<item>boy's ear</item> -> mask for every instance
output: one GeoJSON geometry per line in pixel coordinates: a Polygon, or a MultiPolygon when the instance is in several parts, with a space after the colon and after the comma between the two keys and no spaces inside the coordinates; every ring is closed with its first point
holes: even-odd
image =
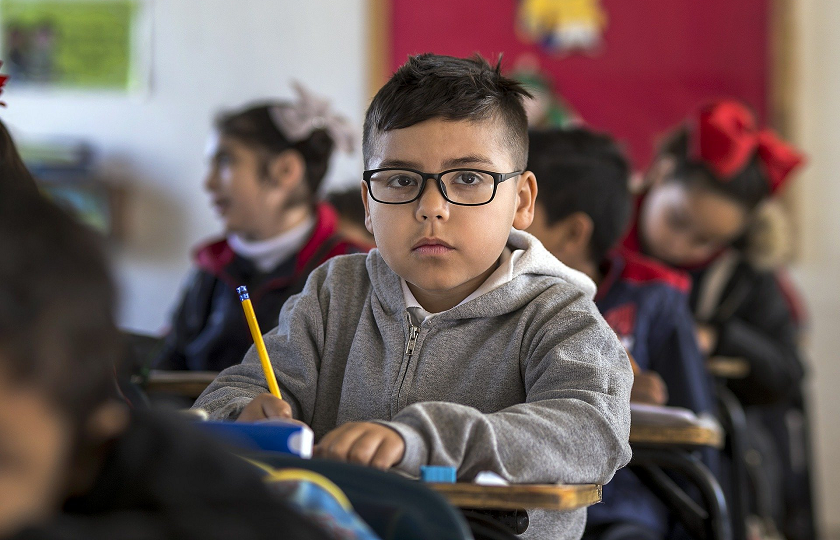
{"type": "Polygon", "coordinates": [[[361,183],[361,196],[365,211],[365,221],[364,219],[365,227],[372,236],[374,233],[371,218],[369,205],[368,188],[367,184],[363,180],[361,183]]]}
{"type": "Polygon", "coordinates": [[[534,174],[530,171],[525,171],[519,178],[517,182],[517,203],[513,223],[513,227],[518,230],[525,230],[532,224],[534,217],[534,210],[538,189],[536,178],[534,174]]]}
{"type": "Polygon", "coordinates": [[[280,187],[285,192],[291,192],[303,182],[305,171],[305,163],[301,154],[294,150],[287,150],[270,159],[268,166],[268,183],[274,187],[280,187]]]}
{"type": "Polygon", "coordinates": [[[563,221],[565,232],[565,239],[568,245],[578,253],[584,253],[588,252],[590,243],[594,230],[594,223],[591,217],[584,212],[578,211],[566,217],[563,221]]]}
{"type": "Polygon", "coordinates": [[[645,187],[653,187],[660,184],[673,175],[676,168],[676,160],[673,156],[665,155],[658,158],[648,170],[644,183],[645,187]]]}

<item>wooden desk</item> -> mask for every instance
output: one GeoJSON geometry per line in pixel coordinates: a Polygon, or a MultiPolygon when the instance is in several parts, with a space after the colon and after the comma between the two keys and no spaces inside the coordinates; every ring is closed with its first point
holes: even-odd
{"type": "Polygon", "coordinates": [[[630,439],[631,444],[654,445],[699,446],[708,446],[719,449],[723,447],[724,436],[721,430],[703,426],[681,426],[677,427],[647,426],[635,424],[631,426],[630,439]]]}
{"type": "Polygon", "coordinates": [[[198,397],[203,391],[217,376],[219,372],[205,371],[174,371],[152,370],[146,382],[145,391],[149,393],[167,393],[180,395],[194,399],[198,397]]]}
{"type": "Polygon", "coordinates": [[[746,359],[737,357],[714,356],[709,358],[706,364],[708,370],[713,376],[725,379],[742,379],[748,376],[750,372],[750,365],[746,359]]]}
{"type": "Polygon", "coordinates": [[[586,507],[601,501],[602,486],[591,484],[578,485],[542,484],[498,486],[489,486],[466,483],[428,483],[427,486],[441,494],[454,506],[469,508],[506,510],[529,509],[540,509],[569,511],[586,507]]]}
{"type": "Polygon", "coordinates": [[[633,456],[629,465],[639,480],[655,494],[669,508],[693,537],[717,540],[731,540],[731,529],[725,497],[716,479],[693,451],[698,447],[722,448],[724,444],[724,433],[720,425],[713,419],[699,418],[688,410],[679,408],[631,404],[631,423],[630,440],[633,456]],[[666,472],[675,472],[699,490],[703,505],[698,505],[666,472]]]}
{"type": "MultiPolygon", "coordinates": [[[[722,448],[724,444],[724,434],[722,428],[715,423],[700,419],[690,420],[678,418],[672,423],[666,423],[661,420],[648,422],[644,416],[633,413],[631,408],[632,420],[629,440],[632,445],[655,446],[667,445],[680,447],[693,446],[708,446],[716,448],[722,448]]],[[[667,411],[669,407],[654,407],[663,411],[667,411]]]]}

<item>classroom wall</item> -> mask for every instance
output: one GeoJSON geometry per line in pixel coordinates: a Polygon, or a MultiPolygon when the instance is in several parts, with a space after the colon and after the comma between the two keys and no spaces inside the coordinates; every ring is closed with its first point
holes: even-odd
{"type": "Polygon", "coordinates": [[[798,142],[810,153],[810,163],[794,192],[801,228],[800,262],[795,265],[794,274],[806,297],[812,323],[808,349],[811,366],[810,380],[813,430],[815,434],[816,466],[816,492],[820,500],[819,510],[828,538],[840,539],[840,514],[836,510],[840,505],[840,428],[837,390],[840,386],[840,284],[840,212],[837,205],[840,199],[840,64],[836,60],[840,54],[840,34],[836,30],[836,21],[840,20],[840,3],[835,0],[797,0],[792,4],[795,8],[797,37],[796,100],[793,128],[798,142]]]}
{"type": "MultiPolygon", "coordinates": [[[[128,328],[157,332],[166,322],[190,266],[189,248],[220,229],[201,186],[206,168],[204,154],[210,121],[219,109],[236,107],[251,99],[293,96],[287,82],[293,77],[334,100],[335,107],[360,124],[367,104],[366,0],[236,0],[167,0],[149,2],[153,13],[151,84],[147,92],[135,95],[25,92],[11,86],[2,94],[9,107],[2,110],[2,120],[10,125],[16,136],[65,135],[85,138],[96,146],[104,174],[127,188],[128,237],[112,250],[122,297],[120,322],[128,328]]],[[[347,182],[360,168],[360,157],[338,159],[328,182],[347,182]]]]}

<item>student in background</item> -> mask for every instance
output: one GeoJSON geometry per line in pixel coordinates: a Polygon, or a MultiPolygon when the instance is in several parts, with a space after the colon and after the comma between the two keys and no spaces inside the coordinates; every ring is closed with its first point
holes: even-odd
{"type": "MultiPolygon", "coordinates": [[[[411,57],[376,94],[366,114],[363,185],[367,227],[379,246],[368,254],[334,258],[312,273],[303,292],[285,304],[278,327],[267,335],[266,343],[285,402],[268,393],[261,366],[253,349],[239,365],[224,370],[195,403],[217,419],[257,420],[269,417],[293,417],[313,427],[319,456],[419,475],[421,465],[454,466],[460,481],[472,481],[479,472],[488,469],[515,483],[605,483],[629,458],[629,395],[633,376],[626,354],[590,299],[596,290],[590,279],[560,263],[524,230],[531,222],[537,186],[533,174],[526,171],[528,135],[522,100],[528,93],[481,58],[463,59],[428,54],[411,57]]],[[[524,538],[577,539],[583,533],[585,510],[567,512],[532,511],[524,538]]]]}
{"type": "Polygon", "coordinates": [[[171,328],[155,364],[157,368],[219,371],[240,361],[252,342],[236,291],[237,286],[248,286],[259,324],[264,328],[274,328],[282,303],[302,289],[308,275],[316,266],[333,256],[364,251],[368,249],[342,236],[338,230],[338,217],[330,205],[316,202],[316,194],[325,175],[334,149],[352,150],[353,131],[346,121],[331,112],[327,103],[297,86],[298,102],[275,102],[255,105],[219,116],[210,151],[211,166],[205,184],[216,210],[224,222],[227,236],[198,248],[195,255],[196,270],[174,315],[171,328]]]}
{"type": "MultiPolygon", "coordinates": [[[[274,500],[255,470],[241,460],[216,450],[212,442],[191,433],[187,428],[138,412],[131,412],[115,397],[114,362],[123,352],[121,336],[114,323],[115,295],[97,237],[52,203],[33,193],[10,187],[10,182],[29,182],[4,165],[0,172],[0,251],[4,260],[0,267],[0,538],[17,540],[194,539],[274,539],[278,530],[290,538],[323,538],[320,532],[274,500]]],[[[8,146],[1,142],[4,157],[8,146]]]]}
{"type": "MultiPolygon", "coordinates": [[[[804,157],[769,130],[759,130],[754,114],[739,102],[725,100],[702,107],[666,140],[648,174],[650,189],[640,198],[634,225],[623,243],[627,248],[689,272],[693,282],[690,302],[696,321],[696,332],[702,350],[708,355],[742,358],[749,368],[746,377],[727,381],[729,387],[746,407],[756,443],[766,435],[774,441],[768,449],[777,452],[784,475],[775,481],[768,475],[769,487],[757,487],[757,497],[770,501],[760,513],[769,513],[789,539],[814,538],[807,459],[809,454],[802,391],[804,369],[799,350],[799,325],[786,288],[780,283],[777,273],[757,265],[749,250],[749,229],[763,203],[778,194],[791,178],[791,174],[802,162],[804,157]]],[[[773,456],[765,451],[762,463],[753,468],[756,474],[764,475],[773,470],[773,456]]]]}
{"type": "MultiPolygon", "coordinates": [[[[529,230],[561,261],[591,277],[599,287],[594,301],[602,314],[641,368],[634,381],[631,401],[686,407],[697,413],[712,413],[714,409],[712,386],[694,335],[694,326],[687,300],[689,284],[687,276],[639,255],[614,248],[625,231],[632,212],[632,198],[628,190],[629,168],[624,156],[610,137],[582,129],[531,131],[528,167],[537,177],[540,187],[533,223],[529,230]]],[[[603,503],[589,507],[586,537],[608,539],[662,539],[668,535],[670,523],[666,507],[630,471],[620,471],[603,490],[603,503]]]]}
{"type": "Polygon", "coordinates": [[[334,207],[339,216],[339,229],[342,235],[360,245],[375,246],[373,235],[365,228],[365,209],[357,185],[345,190],[331,192],[326,195],[326,201],[334,207]]]}

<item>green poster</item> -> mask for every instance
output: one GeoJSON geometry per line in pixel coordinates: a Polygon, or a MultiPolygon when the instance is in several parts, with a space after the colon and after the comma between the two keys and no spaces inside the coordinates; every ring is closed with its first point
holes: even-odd
{"type": "Polygon", "coordinates": [[[138,0],[0,0],[0,28],[2,32],[2,50],[3,70],[10,75],[9,85],[20,83],[88,89],[125,90],[131,88],[136,79],[133,69],[134,27],[138,13],[138,0]]]}

